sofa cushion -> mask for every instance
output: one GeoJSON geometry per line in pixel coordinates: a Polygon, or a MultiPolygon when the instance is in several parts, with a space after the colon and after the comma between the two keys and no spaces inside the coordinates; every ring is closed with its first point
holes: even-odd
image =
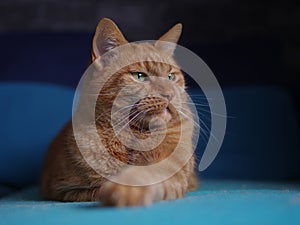
{"type": "Polygon", "coordinates": [[[0,100],[1,104],[0,113],[0,122],[1,126],[0,133],[0,144],[1,148],[0,167],[0,183],[18,187],[30,184],[37,182],[44,155],[48,145],[65,122],[71,118],[72,101],[74,90],[66,87],[49,84],[31,83],[11,83],[0,83],[0,100]]]}
{"type": "Polygon", "coordinates": [[[95,202],[73,202],[66,203],[60,202],[42,201],[38,196],[38,189],[34,187],[26,189],[0,200],[0,224],[9,224],[13,225],[18,224],[30,225],[41,224],[45,225],[56,224],[71,224],[75,225],[80,224],[142,224],[146,225],[155,224],[209,224],[213,225],[222,224],[241,224],[245,225],[262,224],[283,225],[281,224],[300,225],[300,184],[256,182],[213,180],[204,180],[201,187],[197,191],[187,194],[184,198],[172,201],[163,201],[147,207],[111,208],[101,208],[99,203],[95,202]]]}
{"type": "MultiPolygon", "coordinates": [[[[227,126],[224,141],[215,161],[204,171],[199,175],[209,178],[260,179],[298,179],[300,176],[300,165],[299,161],[300,157],[300,134],[295,107],[290,94],[288,90],[277,86],[242,86],[238,87],[224,88],[223,92],[227,109],[227,126]]],[[[202,125],[202,134],[199,140],[197,151],[197,159],[201,158],[207,142],[204,132],[210,131],[210,121],[209,108],[202,106],[208,103],[202,98],[194,100],[202,105],[197,107],[199,116],[202,122],[207,125],[202,125]]],[[[189,93],[199,96],[200,91],[191,89],[189,93]]],[[[212,112],[219,117],[218,112],[212,112]]],[[[214,103],[213,98],[210,102],[214,103]]],[[[213,129],[212,133],[217,132],[213,129]]]]}
{"type": "MultiPolygon", "coordinates": [[[[299,130],[293,105],[289,94],[285,89],[269,86],[264,87],[254,86],[230,88],[223,89],[228,112],[227,129],[223,145],[215,160],[208,169],[201,173],[202,177],[213,178],[275,179],[298,178],[300,169],[299,161],[300,155],[299,130]]],[[[0,184],[17,187],[32,184],[37,182],[45,153],[50,142],[65,123],[70,119],[74,90],[69,88],[55,85],[38,83],[0,83],[0,101],[3,105],[0,109],[0,142],[2,158],[0,156],[0,184]]],[[[199,160],[202,156],[206,141],[205,135],[201,133],[196,152],[199,160]]],[[[203,111],[203,107],[198,107],[199,115],[210,128],[209,113],[203,111]]],[[[203,93],[198,89],[190,89],[190,93],[198,96],[203,93]]]]}

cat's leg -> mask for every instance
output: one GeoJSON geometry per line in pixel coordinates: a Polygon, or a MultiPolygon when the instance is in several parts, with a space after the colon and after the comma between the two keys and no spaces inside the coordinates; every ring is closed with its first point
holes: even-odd
{"type": "Polygon", "coordinates": [[[76,188],[68,189],[70,188],[61,189],[58,191],[53,192],[51,195],[43,196],[43,198],[51,200],[69,202],[73,202],[82,201],[80,202],[87,201],[99,201],[100,197],[100,187],[94,187],[92,188],[76,188]]]}
{"type": "MultiPolygon", "coordinates": [[[[155,201],[168,200],[182,198],[187,191],[191,190],[196,188],[197,184],[197,179],[194,171],[190,171],[190,165],[185,165],[182,169],[170,178],[164,181],[152,185],[144,186],[132,186],[119,184],[112,182],[108,181],[101,187],[100,192],[100,201],[105,205],[123,206],[146,205],[150,204],[155,201]]],[[[124,176],[128,179],[146,179],[154,174],[150,172],[142,172],[136,168],[132,169],[124,170],[120,176],[124,176]]]]}
{"type": "Polygon", "coordinates": [[[105,206],[119,206],[117,207],[127,206],[150,205],[154,200],[155,190],[153,186],[152,185],[148,186],[131,186],[119,184],[113,182],[107,181],[102,187],[100,193],[100,199],[101,203],[105,206]]]}
{"type": "Polygon", "coordinates": [[[193,171],[190,175],[188,179],[188,187],[187,192],[194,191],[198,188],[199,184],[199,180],[195,171],[193,171]]]}

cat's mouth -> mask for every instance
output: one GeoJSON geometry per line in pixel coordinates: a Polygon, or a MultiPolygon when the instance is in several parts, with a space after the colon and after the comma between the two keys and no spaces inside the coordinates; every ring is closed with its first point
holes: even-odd
{"type": "Polygon", "coordinates": [[[131,117],[133,117],[138,114],[140,115],[140,120],[144,119],[145,118],[152,119],[156,118],[167,119],[167,117],[171,115],[171,112],[169,107],[164,108],[166,109],[162,109],[147,111],[142,111],[136,110],[134,113],[133,112],[131,117]]]}
{"type": "Polygon", "coordinates": [[[143,113],[145,112],[136,112],[144,115],[139,119],[137,120],[131,120],[130,126],[140,131],[149,131],[150,129],[153,130],[153,129],[158,130],[165,129],[166,124],[171,120],[171,114],[168,108],[160,110],[159,110],[143,113]]]}
{"type": "Polygon", "coordinates": [[[153,111],[148,113],[147,112],[148,116],[153,117],[159,117],[163,118],[167,116],[168,113],[170,113],[169,107],[166,108],[161,110],[153,111]]]}
{"type": "Polygon", "coordinates": [[[141,101],[136,104],[136,107],[133,107],[132,111],[131,116],[129,119],[131,122],[131,126],[140,130],[149,130],[151,125],[151,129],[156,128],[158,129],[163,127],[171,120],[172,116],[171,110],[169,104],[169,102],[163,101],[160,99],[156,99],[150,98],[152,99],[146,99],[145,101],[141,101]],[[153,103],[155,102],[157,104],[146,104],[150,102],[153,103]]]}

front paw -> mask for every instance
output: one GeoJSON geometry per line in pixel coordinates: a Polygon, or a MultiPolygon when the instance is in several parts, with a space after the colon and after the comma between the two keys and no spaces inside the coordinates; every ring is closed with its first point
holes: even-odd
{"type": "Polygon", "coordinates": [[[105,206],[119,206],[117,207],[127,206],[150,205],[154,200],[154,194],[153,189],[149,186],[132,186],[122,185],[108,181],[101,187],[100,192],[100,199],[101,203],[105,206]]]}

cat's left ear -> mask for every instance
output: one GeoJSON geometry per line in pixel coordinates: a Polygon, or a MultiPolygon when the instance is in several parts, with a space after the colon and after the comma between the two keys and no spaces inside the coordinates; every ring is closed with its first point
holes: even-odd
{"type": "Polygon", "coordinates": [[[116,47],[125,44],[129,43],[128,42],[124,37],[122,33],[115,23],[111,20],[107,18],[102,18],[98,24],[94,35],[92,49],[92,61],[93,61],[98,57],[102,55],[116,47]]]}
{"type": "Polygon", "coordinates": [[[170,55],[173,55],[176,48],[176,45],[181,35],[182,31],[182,25],[183,24],[179,23],[174,26],[156,41],[155,46],[156,47],[161,50],[165,52],[170,55]]]}

